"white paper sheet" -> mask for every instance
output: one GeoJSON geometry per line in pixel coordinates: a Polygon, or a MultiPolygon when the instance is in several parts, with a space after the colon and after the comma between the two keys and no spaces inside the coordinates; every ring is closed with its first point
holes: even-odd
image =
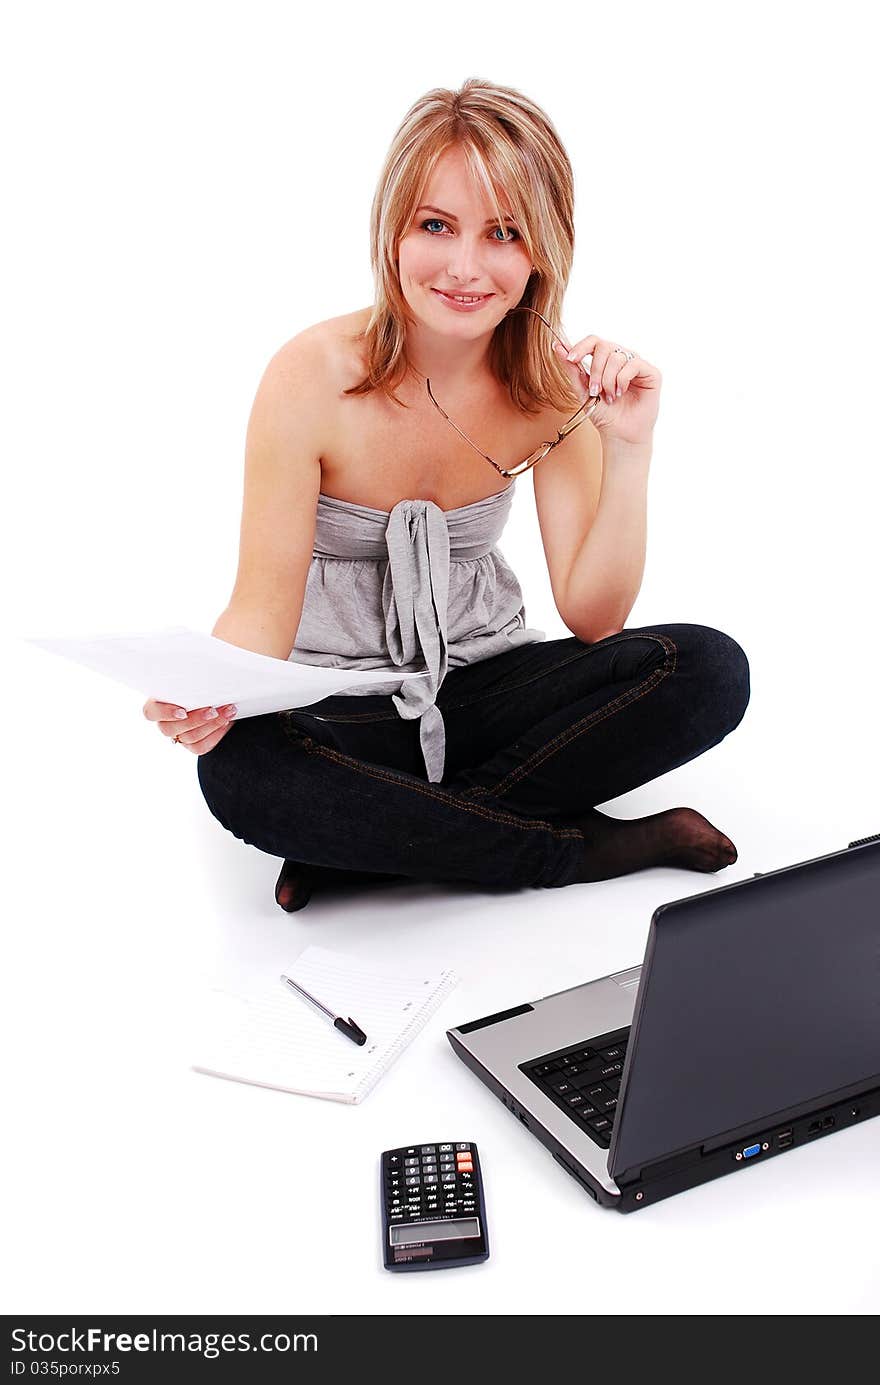
{"type": "Polygon", "coordinates": [[[407,678],[424,677],[425,673],[404,673],[391,666],[374,670],[325,668],[253,653],[215,637],[182,626],[151,633],[108,634],[58,638],[29,637],[27,642],[80,664],[161,701],[177,704],[189,710],[235,703],[240,718],[309,705],[335,693],[376,684],[376,692],[394,692],[407,678]]]}

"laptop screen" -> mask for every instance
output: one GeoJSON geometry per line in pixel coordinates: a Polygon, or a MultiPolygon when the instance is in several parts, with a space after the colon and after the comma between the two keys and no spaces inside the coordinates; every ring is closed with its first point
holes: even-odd
{"type": "Polygon", "coordinates": [[[637,1172],[640,1167],[780,1113],[880,1074],[880,843],[833,855],[663,907],[654,914],[631,1036],[629,1060],[610,1151],[609,1170],[617,1179],[637,1172]]]}

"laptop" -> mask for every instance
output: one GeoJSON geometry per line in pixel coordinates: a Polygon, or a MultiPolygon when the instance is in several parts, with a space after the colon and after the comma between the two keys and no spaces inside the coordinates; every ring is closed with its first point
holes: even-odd
{"type": "Polygon", "coordinates": [[[880,833],[830,854],[660,906],[653,912],[643,964],[449,1029],[446,1033],[456,1054],[598,1203],[628,1213],[724,1174],[740,1171],[880,1114],[880,833]]]}

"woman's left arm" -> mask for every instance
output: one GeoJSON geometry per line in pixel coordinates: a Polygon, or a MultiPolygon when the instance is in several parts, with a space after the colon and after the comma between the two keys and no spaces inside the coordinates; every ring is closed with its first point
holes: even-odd
{"type": "Polygon", "coordinates": [[[653,430],[659,409],[660,372],[641,357],[627,358],[612,342],[592,336],[577,343],[566,360],[562,347],[557,350],[571,373],[573,386],[582,399],[600,392],[600,401],[590,418],[596,430],[582,427],[533,471],[536,505],[557,608],[569,630],[588,644],[622,630],[639,592],[646,559],[648,475],[653,446],[653,430]],[[589,374],[582,364],[584,356],[593,357],[589,374]]]}

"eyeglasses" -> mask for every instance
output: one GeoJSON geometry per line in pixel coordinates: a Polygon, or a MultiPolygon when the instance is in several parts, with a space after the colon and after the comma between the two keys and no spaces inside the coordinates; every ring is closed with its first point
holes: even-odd
{"type": "MultiPolygon", "coordinates": [[[[577,411],[559,431],[555,439],[541,443],[524,461],[509,469],[501,467],[489,456],[482,451],[449,417],[431,392],[430,379],[426,379],[427,392],[433,403],[444,417],[466,442],[471,446],[505,478],[514,478],[524,473],[544,458],[594,412],[599,402],[598,397],[586,399],[577,411]]],[[[510,310],[508,314],[521,311],[534,312],[547,327],[555,338],[568,350],[567,345],[547,320],[537,310],[521,305],[510,310]]]]}

